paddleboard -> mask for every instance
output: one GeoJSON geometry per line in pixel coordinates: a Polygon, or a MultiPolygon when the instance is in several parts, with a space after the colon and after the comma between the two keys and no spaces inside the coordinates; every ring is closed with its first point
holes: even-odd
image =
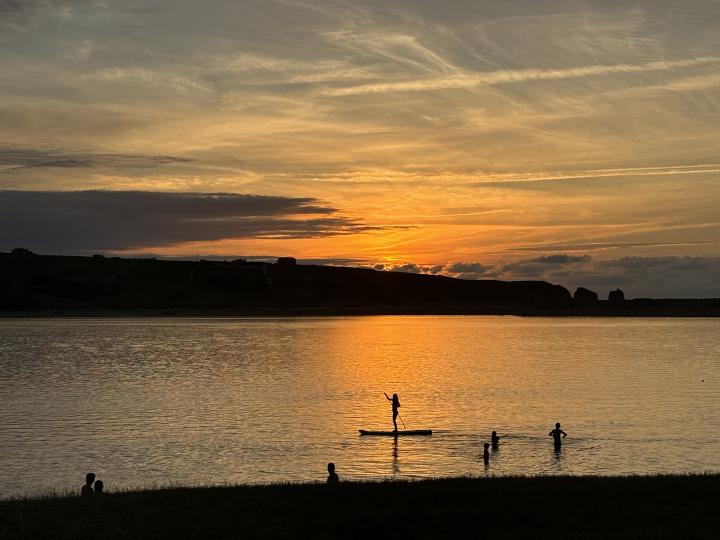
{"type": "Polygon", "coordinates": [[[400,430],[396,432],[394,431],[378,431],[364,430],[360,429],[359,432],[361,436],[389,436],[393,437],[400,436],[428,436],[432,434],[432,430],[400,430]]]}

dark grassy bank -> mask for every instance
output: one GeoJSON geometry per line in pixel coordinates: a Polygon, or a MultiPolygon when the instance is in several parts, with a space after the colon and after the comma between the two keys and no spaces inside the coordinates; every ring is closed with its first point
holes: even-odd
{"type": "Polygon", "coordinates": [[[720,475],[621,477],[566,477],[455,479],[384,483],[345,483],[332,487],[323,484],[186,488],[112,494],[86,499],[77,497],[0,501],[0,538],[51,538],[55,539],[104,538],[365,538],[717,538],[720,533],[720,475]]]}

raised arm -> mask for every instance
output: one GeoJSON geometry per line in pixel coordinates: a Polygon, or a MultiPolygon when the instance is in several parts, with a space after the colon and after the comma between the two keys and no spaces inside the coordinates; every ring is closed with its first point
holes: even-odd
{"type": "Polygon", "coordinates": [[[384,394],[387,400],[392,402],[392,398],[391,398],[387,395],[388,394],[384,392],[384,394]]]}

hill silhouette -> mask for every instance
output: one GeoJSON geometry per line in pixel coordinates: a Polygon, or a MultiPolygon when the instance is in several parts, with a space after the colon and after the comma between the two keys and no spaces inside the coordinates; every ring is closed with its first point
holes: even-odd
{"type": "Polygon", "coordinates": [[[632,299],[614,307],[602,301],[590,306],[578,306],[565,287],[540,281],[465,280],[440,276],[381,271],[360,268],[293,264],[293,259],[285,258],[276,263],[239,261],[176,261],[138,258],[58,256],[35,255],[25,250],[14,250],[13,253],[0,253],[0,310],[6,314],[47,310],[73,313],[150,310],[154,313],[175,314],[363,314],[435,313],[462,314],[623,314],[634,309],[642,314],[667,314],[668,302],[675,303],[674,309],[693,314],[720,314],[720,301],[671,301],[645,300],[643,305],[632,299]]]}

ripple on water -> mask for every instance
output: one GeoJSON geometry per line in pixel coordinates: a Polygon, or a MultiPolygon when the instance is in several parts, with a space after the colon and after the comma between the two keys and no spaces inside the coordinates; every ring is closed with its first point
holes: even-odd
{"type": "Polygon", "coordinates": [[[0,320],[0,496],[79,486],[87,470],[94,470],[110,487],[181,483],[216,483],[323,480],[327,461],[334,461],[342,478],[415,478],[452,475],[567,474],[632,474],[720,470],[720,339],[720,321],[712,319],[526,319],[510,317],[360,317],[352,318],[240,319],[168,319],[0,320]],[[382,392],[399,392],[402,418],[410,429],[433,428],[432,437],[358,437],[357,428],[390,427],[390,410],[382,392]],[[569,434],[559,455],[554,452],[548,432],[558,420],[569,434]],[[494,429],[504,436],[486,467],[482,459],[482,446],[494,429]]]}

